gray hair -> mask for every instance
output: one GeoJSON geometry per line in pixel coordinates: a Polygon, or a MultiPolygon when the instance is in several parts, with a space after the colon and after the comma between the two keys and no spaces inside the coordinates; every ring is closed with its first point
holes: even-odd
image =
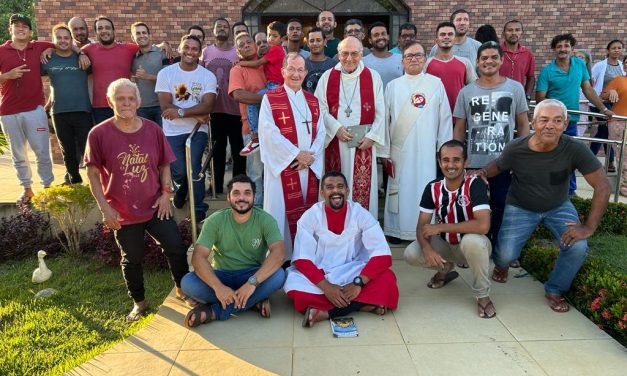
{"type": "Polygon", "coordinates": [[[556,107],[560,107],[563,112],[564,118],[567,123],[568,119],[568,114],[566,106],[560,101],[556,99],[545,99],[536,105],[533,115],[534,122],[539,115],[540,111],[546,107],[554,106],[556,107]]]}
{"type": "Polygon", "coordinates": [[[107,95],[106,95],[109,100],[113,101],[116,93],[119,87],[129,87],[135,90],[135,94],[139,102],[141,99],[140,93],[136,84],[130,80],[126,78],[121,78],[112,82],[108,87],[107,91],[107,95]]]}

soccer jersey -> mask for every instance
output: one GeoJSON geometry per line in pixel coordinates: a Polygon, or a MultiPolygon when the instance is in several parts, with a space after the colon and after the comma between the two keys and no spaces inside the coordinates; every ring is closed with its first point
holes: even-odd
{"type": "MultiPolygon", "coordinates": [[[[458,223],[474,219],[474,212],[482,210],[490,210],[489,200],[485,183],[479,178],[475,176],[466,176],[460,187],[454,191],[449,191],[446,187],[445,179],[435,180],[429,183],[425,188],[420,204],[420,211],[428,214],[435,213],[436,223],[458,223]]],[[[463,234],[455,233],[440,233],[441,238],[452,245],[458,244],[461,240],[463,234]]]]}

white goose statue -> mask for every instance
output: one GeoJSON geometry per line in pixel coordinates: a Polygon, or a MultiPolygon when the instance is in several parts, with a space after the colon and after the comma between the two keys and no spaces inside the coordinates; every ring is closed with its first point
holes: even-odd
{"type": "Polygon", "coordinates": [[[37,254],[39,265],[39,267],[33,271],[32,278],[32,283],[41,283],[46,281],[51,278],[52,272],[47,266],[44,261],[44,257],[48,254],[44,251],[40,249],[37,254]]]}

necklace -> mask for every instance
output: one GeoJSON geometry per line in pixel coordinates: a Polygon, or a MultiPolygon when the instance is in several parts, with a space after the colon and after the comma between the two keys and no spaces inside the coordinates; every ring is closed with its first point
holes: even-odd
{"type": "Polygon", "coordinates": [[[26,49],[24,49],[24,54],[23,58],[20,54],[20,50],[16,49],[16,52],[19,58],[24,62],[26,62],[26,49]]]}
{"type": "Polygon", "coordinates": [[[515,58],[513,59],[508,55],[510,54],[506,52],[508,51],[504,51],[504,54],[506,58],[510,61],[511,65],[511,69],[509,78],[513,79],[514,77],[515,68],[515,64],[518,58],[518,55],[520,54],[514,54],[515,58]]]}
{"type": "Polygon", "coordinates": [[[359,77],[357,78],[358,82],[354,85],[353,92],[351,96],[350,101],[348,101],[346,96],[346,92],[344,88],[344,79],[340,76],[340,81],[342,86],[342,90],[345,102],[348,102],[347,107],[345,111],[346,116],[349,117],[352,112],[351,106],[356,90],[357,85],[358,87],[359,81],[359,77]]]}
{"type": "Polygon", "coordinates": [[[293,108],[295,108],[300,116],[305,119],[302,123],[306,125],[308,134],[311,134],[310,127],[309,128],[310,123],[313,123],[312,118],[312,120],[308,120],[307,113],[308,115],[308,107],[306,103],[305,109],[305,113],[303,116],[303,112],[296,105],[292,100],[290,96],[288,94],[288,99],[293,108]]]}

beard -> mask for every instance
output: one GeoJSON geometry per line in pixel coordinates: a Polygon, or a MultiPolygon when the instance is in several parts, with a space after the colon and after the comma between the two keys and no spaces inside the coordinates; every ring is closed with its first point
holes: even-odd
{"type": "Polygon", "coordinates": [[[330,208],[336,210],[340,209],[344,206],[345,202],[345,196],[343,195],[338,195],[340,196],[340,200],[339,204],[334,204],[333,199],[335,198],[330,197],[327,203],[330,208]]]}
{"type": "Polygon", "coordinates": [[[228,35],[223,34],[219,34],[217,35],[216,36],[216,40],[223,42],[223,41],[227,41],[228,39],[228,35]]]}
{"type": "Polygon", "coordinates": [[[103,45],[110,45],[114,43],[114,38],[112,38],[108,40],[104,40],[100,38],[98,38],[99,42],[103,45]]]}
{"type": "Polygon", "coordinates": [[[252,202],[247,206],[242,209],[238,208],[236,205],[239,203],[247,203],[244,201],[237,201],[239,202],[231,203],[230,201],[230,205],[233,210],[239,214],[245,214],[252,210],[253,206],[254,206],[252,202]]]}

